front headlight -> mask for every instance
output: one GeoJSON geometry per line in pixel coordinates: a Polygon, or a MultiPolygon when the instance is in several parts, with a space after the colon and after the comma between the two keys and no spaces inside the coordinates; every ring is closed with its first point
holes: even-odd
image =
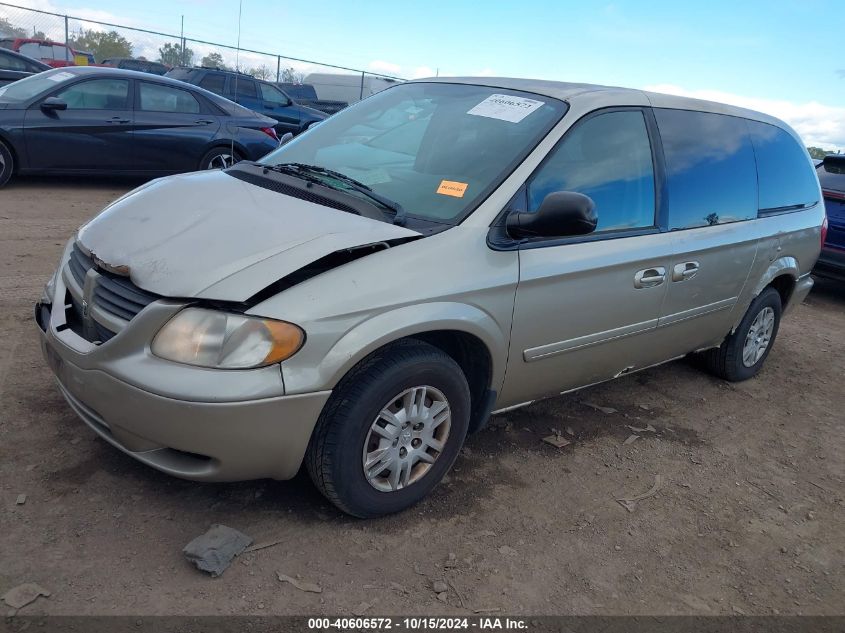
{"type": "Polygon", "coordinates": [[[304,332],[297,326],[286,322],[198,308],[186,308],[169,320],[155,336],[151,348],[155,355],[168,360],[197,366],[224,369],[241,369],[265,366],[285,360],[298,351],[304,341],[304,332]]]}

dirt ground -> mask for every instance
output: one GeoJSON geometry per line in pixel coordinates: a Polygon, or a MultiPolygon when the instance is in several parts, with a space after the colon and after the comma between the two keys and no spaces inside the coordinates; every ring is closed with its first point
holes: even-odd
{"type": "Polygon", "coordinates": [[[702,373],[686,362],[677,362],[495,417],[490,427],[471,438],[447,480],[428,500],[404,514],[374,521],[351,520],[331,507],[302,475],[290,482],[203,484],[172,479],[130,459],[97,438],[68,408],[54,385],[39,350],[32,309],[71,232],[136,182],[27,180],[0,191],[0,594],[23,582],[37,582],[53,594],[24,608],[20,614],[469,614],[478,609],[500,609],[502,614],[842,614],[845,585],[845,495],[843,462],[845,403],[845,285],[819,282],[807,301],[788,316],[762,374],[747,383],[729,384],[702,373]],[[183,559],[182,546],[216,522],[237,528],[261,543],[279,541],[277,545],[239,557],[221,578],[211,579],[183,559]],[[306,593],[276,579],[277,572],[321,585],[322,593],[306,593]],[[629,511],[614,499],[648,492],[657,481],[663,487],[629,511]],[[554,427],[573,442],[561,450],[540,442],[554,427]],[[431,589],[436,579],[448,582],[445,603],[431,589]],[[585,403],[616,409],[608,414],[585,403]]]}

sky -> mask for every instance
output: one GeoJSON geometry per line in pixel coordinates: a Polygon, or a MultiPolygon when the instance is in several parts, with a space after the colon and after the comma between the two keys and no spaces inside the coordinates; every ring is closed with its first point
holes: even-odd
{"type": "MultiPolygon", "coordinates": [[[[845,29],[845,0],[709,0],[705,2],[650,0],[593,1],[589,0],[452,1],[321,0],[317,2],[278,0],[241,0],[240,47],[411,78],[435,75],[515,76],[625,86],[727,102],[772,114],[787,121],[800,133],[806,144],[845,151],[845,57],[841,43],[845,29]]],[[[14,4],[178,34],[184,17],[185,36],[236,46],[238,39],[239,0],[2,0],[14,4]]],[[[136,53],[154,58],[163,38],[123,33],[136,42],[136,53]]],[[[243,66],[267,65],[275,71],[275,59],[241,52],[238,62],[243,66]]],[[[19,21],[25,13],[0,5],[0,15],[19,21]]],[[[303,73],[321,70],[311,64],[287,63],[303,73]]],[[[61,21],[42,16],[38,19],[63,33],[61,21]]],[[[200,56],[216,49],[205,45],[190,45],[200,56]]],[[[234,64],[234,52],[221,51],[229,64],[234,64]]],[[[81,25],[72,21],[71,30],[81,25]]]]}

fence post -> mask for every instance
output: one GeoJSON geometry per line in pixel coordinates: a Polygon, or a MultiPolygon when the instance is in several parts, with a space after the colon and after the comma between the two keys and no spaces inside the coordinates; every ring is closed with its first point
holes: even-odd
{"type": "Polygon", "coordinates": [[[277,68],[276,79],[276,83],[280,83],[280,56],[277,55],[277,68]]]}
{"type": "Polygon", "coordinates": [[[69,20],[67,15],[65,15],[64,18],[65,41],[65,46],[69,45],[69,20]]]}
{"type": "Polygon", "coordinates": [[[364,82],[365,74],[362,70],[361,77],[360,88],[359,97],[359,101],[363,99],[364,82]]]}

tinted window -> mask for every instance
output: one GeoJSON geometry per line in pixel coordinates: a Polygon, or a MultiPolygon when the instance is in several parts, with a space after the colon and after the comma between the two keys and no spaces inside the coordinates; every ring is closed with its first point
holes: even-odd
{"type": "Polygon", "coordinates": [[[169,86],[144,82],[139,83],[140,110],[151,111],[178,113],[200,113],[200,107],[196,98],[187,91],[169,86]]]}
{"type": "Polygon", "coordinates": [[[816,169],[820,183],[823,189],[845,192],[845,156],[827,157],[816,169]]]}
{"type": "Polygon", "coordinates": [[[212,73],[207,75],[199,82],[199,86],[214,93],[222,95],[224,91],[225,79],[225,75],[217,73],[212,73]]]}
{"type": "Polygon", "coordinates": [[[279,104],[285,104],[289,102],[289,100],[280,90],[269,84],[259,83],[260,88],[263,101],[279,104]]]}
{"type": "Polygon", "coordinates": [[[663,109],[655,109],[664,150],[668,179],[669,225],[671,229],[684,229],[749,219],[757,217],[757,177],[753,150],[744,119],[711,113],[663,109]]]}
{"type": "Polygon", "coordinates": [[[249,98],[257,98],[258,94],[255,82],[254,81],[238,77],[234,77],[232,80],[232,84],[238,97],[249,98]]]}
{"type": "Polygon", "coordinates": [[[759,208],[763,210],[802,205],[811,205],[818,202],[818,189],[807,151],[786,131],[775,126],[755,121],[749,121],[749,127],[756,153],[759,184],[759,208]]]}
{"type": "Polygon", "coordinates": [[[597,115],[587,120],[570,130],[531,179],[528,189],[530,211],[536,210],[548,194],[557,191],[575,191],[590,196],[595,203],[598,220],[597,231],[602,231],[654,226],[655,207],[654,178],[651,149],[644,117],[641,111],[620,111],[597,115]]]}
{"type": "Polygon", "coordinates": [[[59,92],[55,96],[67,103],[69,109],[93,109],[122,110],[127,109],[129,83],[128,80],[111,79],[99,79],[81,82],[59,92]]]}
{"type": "Polygon", "coordinates": [[[0,54],[0,68],[18,71],[26,71],[31,70],[30,65],[20,58],[12,56],[13,55],[0,54]]]}

